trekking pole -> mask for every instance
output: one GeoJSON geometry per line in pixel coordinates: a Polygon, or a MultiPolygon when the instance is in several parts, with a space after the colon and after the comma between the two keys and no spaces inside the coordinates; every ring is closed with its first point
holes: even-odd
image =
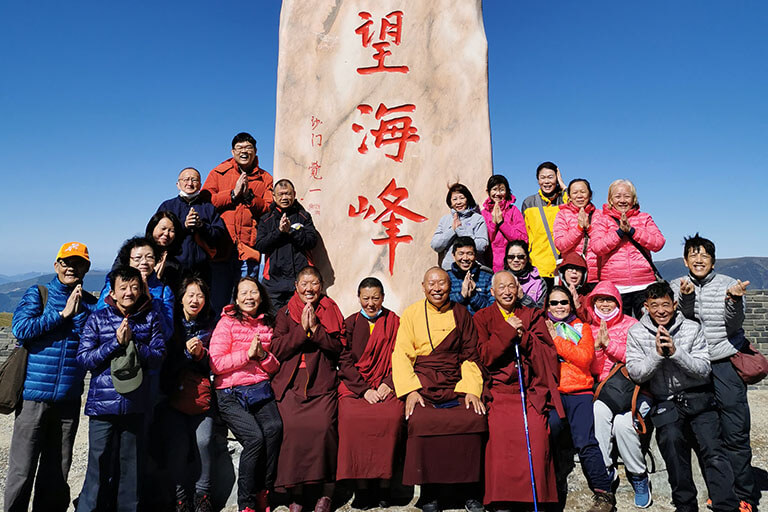
{"type": "Polygon", "coordinates": [[[514,344],[518,370],[518,379],[520,390],[526,442],[532,490],[534,508],[534,512],[538,512],[537,495],[533,468],[532,463],[532,456],[526,405],[526,398],[524,389],[522,363],[519,348],[519,344],[514,344]]]}

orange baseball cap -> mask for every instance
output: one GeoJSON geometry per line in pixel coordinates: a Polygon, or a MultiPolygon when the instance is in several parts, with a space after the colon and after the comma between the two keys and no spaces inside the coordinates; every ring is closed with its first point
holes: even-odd
{"type": "Polygon", "coordinates": [[[90,263],[89,255],[87,247],[85,244],[77,242],[70,242],[62,245],[55,259],[63,259],[71,257],[78,257],[82,258],[90,263]]]}

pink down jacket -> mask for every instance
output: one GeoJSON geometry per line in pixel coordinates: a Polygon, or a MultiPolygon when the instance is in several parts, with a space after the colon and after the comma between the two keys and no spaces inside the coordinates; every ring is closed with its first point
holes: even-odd
{"type": "Polygon", "coordinates": [[[493,220],[493,214],[494,202],[490,197],[485,200],[482,207],[481,212],[487,227],[491,251],[493,272],[496,272],[504,268],[504,261],[506,254],[506,248],[509,241],[519,239],[528,242],[528,237],[525,225],[525,221],[521,212],[514,204],[516,197],[512,194],[510,200],[501,201],[500,205],[502,212],[502,223],[497,225],[493,220]]]}
{"type": "MultiPolygon", "coordinates": [[[[613,219],[620,219],[621,215],[618,211],[606,204],[602,212],[593,223],[592,231],[593,237],[592,247],[601,264],[598,270],[598,280],[611,282],[617,286],[625,286],[646,285],[655,282],[655,278],[652,268],[646,259],[625,236],[621,238],[618,233],[618,223],[613,219]]],[[[665,239],[649,214],[640,211],[635,208],[627,212],[629,224],[634,230],[632,238],[649,253],[656,252],[662,249],[665,243],[665,239]]]]}
{"type": "Polygon", "coordinates": [[[273,330],[261,322],[262,316],[252,318],[245,316],[242,322],[233,316],[233,307],[229,305],[224,308],[210,340],[209,350],[211,370],[214,375],[214,388],[221,389],[236,386],[255,384],[271,378],[278,371],[279,363],[273,354],[269,351],[273,330]],[[267,357],[262,361],[248,359],[248,351],[255,334],[259,334],[263,347],[268,353],[267,357]]]}
{"type": "MultiPolygon", "coordinates": [[[[560,209],[556,216],[553,227],[553,235],[556,247],[560,254],[564,255],[571,252],[582,254],[584,244],[585,234],[578,224],[578,215],[579,209],[569,203],[560,206],[560,209]]],[[[596,209],[593,212],[590,226],[587,231],[589,238],[587,242],[587,251],[586,258],[588,269],[587,282],[593,283],[598,281],[598,258],[595,254],[593,248],[593,240],[594,226],[601,212],[596,209]]]]}
{"type": "Polygon", "coordinates": [[[620,311],[619,315],[607,322],[607,327],[610,340],[606,348],[596,351],[591,367],[591,371],[599,383],[606,378],[616,362],[625,362],[627,330],[638,321],[634,318],[623,314],[621,297],[617,289],[612,283],[605,281],[600,281],[586,299],[591,312],[592,322],[591,327],[594,339],[598,337],[601,321],[593,312],[595,296],[610,296],[616,299],[620,311]]]}

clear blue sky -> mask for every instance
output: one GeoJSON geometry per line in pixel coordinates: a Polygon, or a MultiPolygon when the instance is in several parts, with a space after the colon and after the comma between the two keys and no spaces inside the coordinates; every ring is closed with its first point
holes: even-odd
{"type": "MultiPolygon", "coordinates": [[[[175,174],[187,165],[205,172],[229,156],[230,140],[237,131],[249,131],[257,138],[261,167],[272,170],[279,2],[263,0],[236,3],[202,1],[142,3],[44,2],[5,2],[0,9],[0,172],[2,176],[0,274],[50,269],[58,244],[77,239],[90,245],[95,268],[108,268],[122,240],[142,230],[159,202],[175,195],[175,174]]],[[[682,236],[698,230],[718,243],[718,257],[768,256],[764,196],[768,178],[768,72],[765,27],[768,5],[762,2],[653,1],[640,3],[606,1],[548,2],[485,0],[484,17],[489,49],[490,109],[495,170],[508,176],[519,203],[536,189],[535,168],[544,159],[559,163],[566,180],[577,176],[591,179],[598,207],[604,202],[608,182],[627,177],[637,184],[642,209],[650,212],[668,239],[658,260],[680,256],[682,236]]]]}

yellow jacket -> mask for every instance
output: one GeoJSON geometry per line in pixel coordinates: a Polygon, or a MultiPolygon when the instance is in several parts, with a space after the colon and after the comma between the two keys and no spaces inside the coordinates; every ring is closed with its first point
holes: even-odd
{"type": "Polygon", "coordinates": [[[553,277],[556,269],[556,258],[553,253],[554,246],[550,244],[542,219],[539,206],[543,208],[554,245],[554,238],[553,225],[560,205],[568,202],[567,194],[563,192],[559,194],[552,200],[545,197],[540,190],[535,194],[525,198],[521,208],[524,218],[529,240],[529,249],[531,264],[536,267],[542,277],[553,277]]]}

